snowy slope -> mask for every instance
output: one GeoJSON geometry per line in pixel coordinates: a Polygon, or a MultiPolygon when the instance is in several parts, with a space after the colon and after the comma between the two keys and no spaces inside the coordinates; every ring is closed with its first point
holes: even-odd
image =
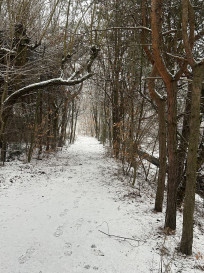
{"type": "Polygon", "coordinates": [[[179,254],[175,249],[180,241],[181,225],[181,213],[178,214],[178,230],[175,235],[167,236],[163,233],[164,213],[155,214],[152,210],[154,201],[147,190],[138,195],[136,189],[131,188],[127,183],[118,178],[118,163],[105,155],[105,149],[94,138],[86,137],[79,137],[75,144],[54,155],[40,161],[33,160],[31,164],[25,164],[21,162],[15,162],[7,163],[5,167],[0,168],[0,273],[81,273],[86,272],[105,273],[192,272],[200,272],[204,270],[204,261],[202,257],[204,250],[204,237],[202,233],[202,228],[195,227],[194,256],[187,258],[179,254]]]}

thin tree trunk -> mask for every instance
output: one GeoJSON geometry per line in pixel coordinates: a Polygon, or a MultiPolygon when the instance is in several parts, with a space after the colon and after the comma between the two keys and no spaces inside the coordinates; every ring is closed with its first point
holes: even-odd
{"type": "Polygon", "coordinates": [[[71,129],[70,134],[70,141],[69,139],[70,143],[73,143],[73,137],[74,123],[74,116],[75,104],[73,99],[72,102],[72,109],[71,120],[71,124],[70,131],[71,129]]]}
{"type": "Polygon", "coordinates": [[[38,158],[39,160],[42,153],[42,149],[43,135],[42,120],[43,122],[43,103],[42,92],[40,89],[39,94],[39,105],[38,122],[39,129],[38,132],[38,158]]]}
{"type": "Polygon", "coordinates": [[[160,164],[158,178],[157,190],[156,194],[155,205],[155,210],[159,212],[163,211],[162,210],[164,195],[165,182],[166,172],[166,132],[165,113],[165,100],[162,100],[158,108],[159,129],[159,158],[160,164]]]}
{"type": "Polygon", "coordinates": [[[178,167],[177,156],[177,82],[173,81],[167,85],[168,103],[168,175],[167,198],[167,204],[165,222],[165,228],[169,228],[173,230],[177,229],[176,228],[176,213],[177,191],[177,171],[178,167]]]}
{"type": "Polygon", "coordinates": [[[64,143],[66,132],[66,128],[67,122],[66,124],[68,112],[68,104],[69,100],[67,98],[64,103],[62,114],[61,129],[59,138],[59,142],[58,146],[61,147],[65,144],[64,143]]]}
{"type": "Polygon", "coordinates": [[[74,125],[73,139],[73,143],[75,141],[76,135],[76,130],[77,122],[79,110],[80,109],[76,110],[75,118],[74,125]]]}
{"type": "Polygon", "coordinates": [[[115,86],[113,90],[113,98],[112,113],[112,117],[113,135],[113,147],[114,153],[117,159],[118,155],[119,157],[120,143],[120,131],[119,126],[120,128],[119,108],[119,97],[118,86],[115,86]]]}
{"type": "Polygon", "coordinates": [[[185,180],[184,171],[186,155],[189,141],[190,127],[190,118],[191,104],[192,84],[193,83],[190,83],[188,88],[188,92],[186,100],[186,104],[185,109],[183,123],[182,135],[182,139],[180,140],[180,144],[178,150],[178,168],[177,183],[178,187],[177,198],[177,207],[181,207],[185,194],[185,180]]]}
{"type": "MultiPolygon", "coordinates": [[[[165,182],[166,172],[166,126],[165,111],[165,107],[166,103],[165,99],[156,92],[155,89],[154,79],[150,79],[149,82],[149,91],[152,99],[156,102],[158,109],[159,132],[158,137],[159,135],[159,161],[160,161],[158,178],[156,195],[155,202],[155,211],[160,212],[162,212],[164,195],[165,182]]],[[[154,67],[151,74],[151,77],[154,77],[157,73],[156,67],[154,67]]]]}
{"type": "Polygon", "coordinates": [[[41,102],[41,93],[39,90],[37,97],[35,112],[35,116],[34,120],[33,129],[31,133],[31,137],[30,146],[28,153],[28,162],[30,163],[32,157],[34,144],[35,142],[37,128],[38,122],[38,110],[40,106],[41,102]]]}
{"type": "Polygon", "coordinates": [[[49,151],[50,147],[50,143],[51,131],[51,111],[49,99],[48,97],[48,116],[47,127],[46,142],[46,151],[49,151]]]}
{"type": "Polygon", "coordinates": [[[58,131],[59,127],[58,129],[58,111],[57,107],[55,107],[53,115],[52,126],[53,130],[53,134],[52,149],[55,150],[56,150],[57,143],[58,139],[59,132],[58,131]]]}

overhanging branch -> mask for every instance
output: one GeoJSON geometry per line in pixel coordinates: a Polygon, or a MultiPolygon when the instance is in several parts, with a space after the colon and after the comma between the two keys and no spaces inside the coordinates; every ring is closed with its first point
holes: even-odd
{"type": "Polygon", "coordinates": [[[6,107],[10,106],[16,103],[17,99],[24,95],[30,93],[28,92],[32,91],[50,86],[73,86],[81,83],[90,78],[93,74],[94,73],[88,73],[79,79],[71,80],[64,80],[61,78],[56,78],[45,81],[42,81],[37,83],[31,84],[20,89],[16,91],[6,98],[3,104],[5,108],[6,107]]]}
{"type": "Polygon", "coordinates": [[[28,85],[15,91],[3,101],[3,110],[10,106],[14,105],[19,98],[24,95],[28,94],[32,91],[44,88],[50,86],[73,86],[82,83],[86,80],[90,78],[93,74],[91,71],[91,67],[94,61],[97,57],[98,55],[99,49],[95,47],[92,47],[90,53],[90,57],[89,59],[84,66],[77,71],[72,74],[69,79],[64,79],[61,77],[35,83],[31,84],[28,85]],[[78,76],[85,72],[85,75],[84,75],[80,77],[78,76]]]}

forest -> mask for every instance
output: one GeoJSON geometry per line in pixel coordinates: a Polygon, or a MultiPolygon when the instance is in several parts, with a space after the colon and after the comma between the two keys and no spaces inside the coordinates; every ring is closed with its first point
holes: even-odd
{"type": "Polygon", "coordinates": [[[155,213],[165,211],[164,231],[169,235],[173,234],[177,228],[177,213],[180,209],[183,214],[182,234],[178,250],[183,254],[192,255],[194,222],[195,198],[197,194],[203,199],[204,193],[204,2],[200,0],[143,0],[108,0],[0,0],[0,152],[0,172],[4,173],[4,166],[23,157],[28,164],[34,159],[42,161],[46,154],[57,152],[68,144],[74,143],[77,134],[92,136],[96,138],[111,151],[111,157],[120,162],[123,174],[130,178],[129,182],[134,188],[137,183],[138,169],[142,170],[147,179],[149,175],[147,164],[155,166],[154,174],[156,187],[154,209],[155,213]]]}

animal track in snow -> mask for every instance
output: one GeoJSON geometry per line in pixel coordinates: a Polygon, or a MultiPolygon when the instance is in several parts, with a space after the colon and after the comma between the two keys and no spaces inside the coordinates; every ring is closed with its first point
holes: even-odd
{"type": "Polygon", "coordinates": [[[58,226],[55,232],[54,233],[55,238],[56,237],[60,237],[63,233],[63,226],[58,226]]]}
{"type": "Polygon", "coordinates": [[[31,247],[27,249],[25,254],[20,256],[18,260],[20,264],[23,264],[29,260],[34,252],[35,252],[35,248],[33,247],[31,247]]]}

